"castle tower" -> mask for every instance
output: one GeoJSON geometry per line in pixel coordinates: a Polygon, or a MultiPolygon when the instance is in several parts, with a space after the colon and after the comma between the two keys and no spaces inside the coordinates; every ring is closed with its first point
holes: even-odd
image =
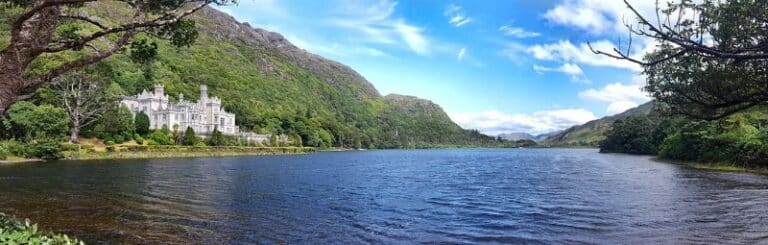
{"type": "Polygon", "coordinates": [[[164,94],[164,86],[160,84],[156,84],[154,88],[154,92],[156,96],[163,96],[164,94]]]}
{"type": "Polygon", "coordinates": [[[206,85],[200,85],[200,100],[203,101],[207,101],[208,97],[208,90],[206,85]]]}

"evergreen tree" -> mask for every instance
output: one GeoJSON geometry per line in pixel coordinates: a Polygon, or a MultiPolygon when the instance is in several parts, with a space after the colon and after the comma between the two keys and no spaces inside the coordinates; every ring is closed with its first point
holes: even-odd
{"type": "Polygon", "coordinates": [[[148,115],[143,112],[139,111],[141,112],[136,113],[134,121],[135,127],[135,132],[140,135],[144,136],[148,134],[150,130],[150,120],[148,116],[148,115]]]}
{"type": "Polygon", "coordinates": [[[213,146],[221,146],[225,145],[225,140],[223,134],[219,131],[217,127],[215,127],[213,131],[209,140],[208,141],[208,145],[213,146]]]}
{"type": "Polygon", "coordinates": [[[188,146],[192,146],[196,144],[197,142],[197,138],[194,131],[191,127],[188,127],[185,132],[183,137],[182,144],[188,146]]]}

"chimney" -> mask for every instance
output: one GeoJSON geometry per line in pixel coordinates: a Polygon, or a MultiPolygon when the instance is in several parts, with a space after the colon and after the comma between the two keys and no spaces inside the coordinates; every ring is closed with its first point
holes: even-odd
{"type": "Polygon", "coordinates": [[[179,95],[179,102],[185,101],[184,100],[184,95],[185,94],[181,93],[179,95]]]}

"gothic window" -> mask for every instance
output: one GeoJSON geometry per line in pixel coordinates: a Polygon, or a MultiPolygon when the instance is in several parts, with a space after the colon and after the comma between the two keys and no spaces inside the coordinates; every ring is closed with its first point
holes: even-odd
{"type": "Polygon", "coordinates": [[[225,124],[225,118],[221,118],[220,123],[221,126],[224,126],[225,124]]]}

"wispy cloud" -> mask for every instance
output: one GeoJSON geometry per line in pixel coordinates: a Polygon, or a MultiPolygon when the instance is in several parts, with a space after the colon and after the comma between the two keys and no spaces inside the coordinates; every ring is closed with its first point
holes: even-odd
{"type": "Polygon", "coordinates": [[[517,38],[529,38],[541,36],[541,34],[537,32],[533,32],[527,31],[522,28],[518,27],[514,27],[506,25],[502,25],[498,30],[503,34],[507,36],[509,36],[517,38]]]}
{"type": "Polygon", "coordinates": [[[404,19],[395,17],[394,14],[398,3],[385,0],[381,0],[373,4],[350,3],[345,5],[339,15],[327,21],[332,25],[353,31],[363,35],[363,42],[394,45],[403,44],[415,53],[421,55],[428,55],[430,52],[429,40],[425,34],[423,29],[409,23],[404,19]]]}
{"type": "MultiPolygon", "coordinates": [[[[582,43],[576,46],[568,40],[562,40],[556,43],[534,45],[527,47],[525,51],[536,59],[548,61],[557,61],[569,63],[579,63],[594,66],[620,68],[629,69],[633,71],[642,71],[639,65],[626,61],[620,61],[610,57],[594,54],[590,49],[587,43],[582,43]]],[[[613,50],[617,46],[606,40],[594,42],[591,45],[597,50],[613,50]]],[[[632,56],[641,56],[641,53],[637,53],[632,56]]]]}
{"type": "Polygon", "coordinates": [[[471,129],[476,129],[483,133],[491,135],[496,135],[504,133],[523,132],[534,134],[539,134],[562,130],[575,125],[579,125],[597,118],[593,113],[587,110],[577,108],[575,109],[564,109],[539,111],[529,114],[509,114],[494,110],[477,113],[449,113],[449,116],[456,122],[464,128],[471,129]]]}
{"type": "Polygon", "coordinates": [[[457,60],[459,61],[463,61],[465,59],[466,53],[467,52],[466,48],[461,48],[458,53],[457,56],[457,60]]]}
{"type": "Polygon", "coordinates": [[[460,27],[470,23],[474,20],[473,19],[467,16],[466,12],[464,11],[462,7],[454,4],[452,4],[448,6],[444,12],[445,16],[449,17],[449,23],[454,26],[456,27],[460,27]]]}
{"type": "Polygon", "coordinates": [[[538,73],[555,72],[562,73],[568,75],[573,82],[584,83],[591,83],[591,81],[586,78],[584,73],[582,69],[578,65],[571,63],[566,63],[558,67],[549,67],[538,65],[533,65],[533,69],[538,73]]]}

